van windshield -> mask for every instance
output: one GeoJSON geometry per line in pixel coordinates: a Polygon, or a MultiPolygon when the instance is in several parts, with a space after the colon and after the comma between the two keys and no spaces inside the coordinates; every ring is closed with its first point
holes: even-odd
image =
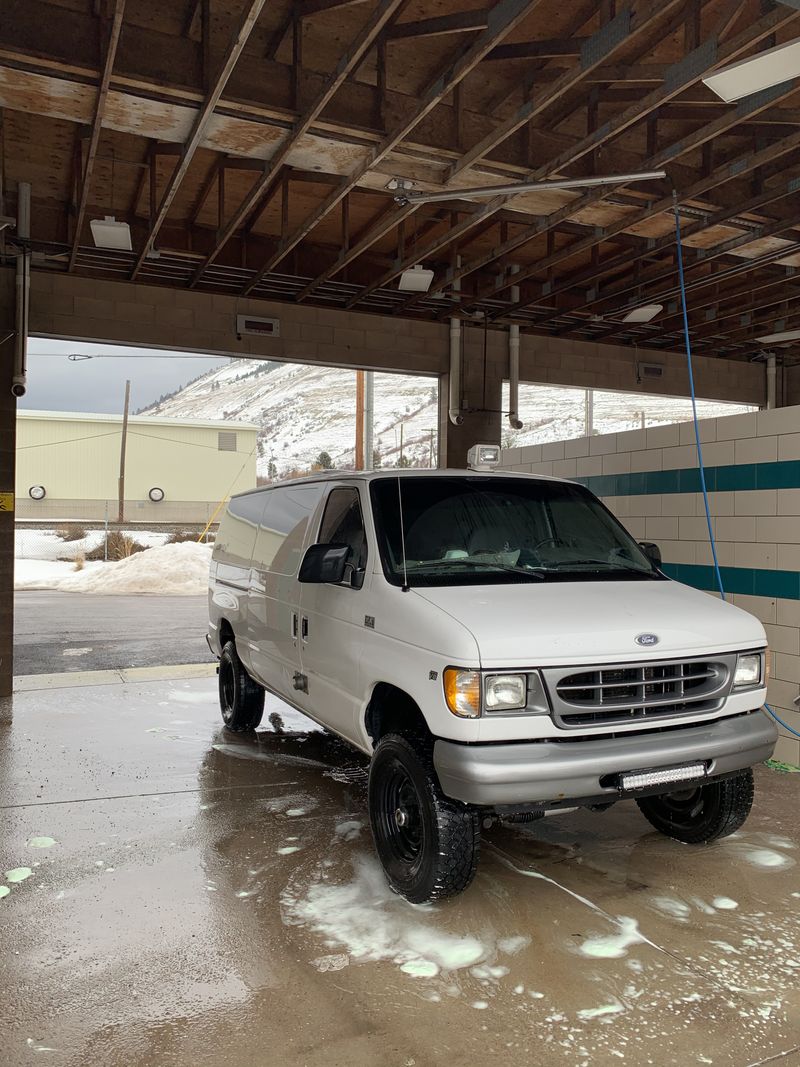
{"type": "Polygon", "coordinates": [[[370,489],[379,548],[387,580],[401,586],[406,578],[411,587],[607,580],[657,580],[662,578],[636,543],[599,500],[578,484],[475,474],[455,477],[410,476],[381,478],[371,482],[370,489]]]}

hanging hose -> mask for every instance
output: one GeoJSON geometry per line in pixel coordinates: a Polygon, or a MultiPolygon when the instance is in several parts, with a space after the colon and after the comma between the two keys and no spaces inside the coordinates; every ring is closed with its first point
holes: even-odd
{"type": "MultiPolygon", "coordinates": [[[[697,412],[691,343],[689,329],[681,238],[680,216],[677,204],[677,193],[673,189],[673,205],[675,221],[679,282],[681,299],[683,326],[687,361],[695,439],[706,520],[716,581],[722,600],[726,599],[723,582],[717,556],[715,539],[710,511],[697,412]]],[[[766,701],[763,708],[792,736],[800,738],[800,733],[782,720],[766,701]]]]}

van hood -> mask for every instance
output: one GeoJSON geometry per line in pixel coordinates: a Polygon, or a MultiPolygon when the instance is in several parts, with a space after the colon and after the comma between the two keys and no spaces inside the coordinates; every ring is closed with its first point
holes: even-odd
{"type": "Polygon", "coordinates": [[[765,632],[759,621],[744,611],[710,595],[671,580],[657,581],[610,581],[417,588],[413,591],[460,622],[476,637],[482,667],[542,666],[625,660],[670,658],[759,647],[766,644],[765,632]],[[657,643],[644,647],[635,640],[639,634],[657,635],[657,643]]]}

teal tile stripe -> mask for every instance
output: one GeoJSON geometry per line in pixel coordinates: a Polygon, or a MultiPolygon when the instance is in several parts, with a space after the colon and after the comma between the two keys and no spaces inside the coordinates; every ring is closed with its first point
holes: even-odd
{"type": "MultiPolygon", "coordinates": [[[[724,566],[720,568],[723,585],[727,593],[746,594],[767,597],[800,600],[800,572],[724,566]]],[[[688,564],[664,563],[662,569],[669,577],[696,588],[709,591],[717,589],[713,567],[701,565],[688,564]]]]}
{"type": "MultiPolygon", "coordinates": [[[[572,479],[584,485],[598,496],[624,496],[658,494],[693,493],[701,491],[699,468],[690,468],[578,477],[572,479]]],[[[705,468],[707,488],[710,492],[800,488],[800,460],[709,467],[705,468]]]]}

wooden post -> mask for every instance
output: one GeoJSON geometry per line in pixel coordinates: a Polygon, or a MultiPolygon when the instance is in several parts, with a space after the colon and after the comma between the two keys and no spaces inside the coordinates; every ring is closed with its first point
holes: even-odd
{"type": "Polygon", "coordinates": [[[120,468],[118,486],[118,516],[117,521],[121,524],[124,520],[124,499],[125,465],[128,424],[130,393],[130,380],[126,380],[122,428],[120,458],[120,468]]]}
{"type": "Polygon", "coordinates": [[[356,370],[356,395],[355,418],[356,422],[355,433],[355,461],[354,465],[356,470],[365,470],[364,453],[364,370],[356,370]]]}

